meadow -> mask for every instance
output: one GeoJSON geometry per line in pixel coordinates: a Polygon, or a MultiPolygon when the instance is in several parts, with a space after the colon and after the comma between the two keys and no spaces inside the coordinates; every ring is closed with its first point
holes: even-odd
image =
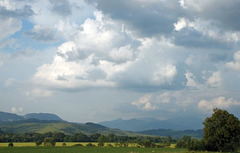
{"type": "MultiPolygon", "coordinates": [[[[171,148],[143,148],[125,147],[0,147],[0,153],[188,153],[190,152],[185,149],[171,148]]],[[[197,152],[200,153],[202,152],[197,152]]]]}
{"type": "MultiPolygon", "coordinates": [[[[88,144],[87,143],[73,142],[67,142],[65,147],[62,146],[62,142],[57,142],[55,147],[45,147],[41,145],[41,146],[36,147],[35,143],[31,142],[32,143],[14,143],[14,147],[7,147],[9,143],[0,143],[0,153],[195,153],[207,153],[205,152],[188,151],[187,149],[174,148],[174,145],[170,145],[172,146],[168,148],[148,148],[140,147],[142,148],[134,147],[136,145],[134,144],[129,145],[129,147],[107,147],[107,144],[110,144],[114,146],[114,143],[107,143],[106,142],[105,147],[84,147],[88,144]],[[80,144],[84,145],[82,147],[76,146],[73,145],[80,144]]],[[[97,143],[93,143],[91,144],[97,145],[97,143]]]]}

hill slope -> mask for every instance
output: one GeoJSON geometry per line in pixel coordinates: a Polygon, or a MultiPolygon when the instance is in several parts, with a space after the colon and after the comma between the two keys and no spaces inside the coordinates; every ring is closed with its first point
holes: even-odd
{"type": "Polygon", "coordinates": [[[116,129],[111,129],[104,126],[92,123],[81,124],[65,122],[66,121],[50,121],[33,119],[29,119],[27,120],[8,122],[2,123],[0,126],[1,130],[5,132],[20,133],[30,132],[31,133],[38,133],[57,132],[63,132],[66,134],[72,134],[81,132],[85,134],[90,135],[96,133],[107,135],[108,134],[113,133],[117,135],[126,136],[132,136],[143,135],[131,132],[127,132],[116,129]]]}

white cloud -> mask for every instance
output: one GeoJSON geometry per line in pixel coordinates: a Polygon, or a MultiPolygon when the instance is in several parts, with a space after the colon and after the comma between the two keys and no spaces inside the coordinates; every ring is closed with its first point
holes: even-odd
{"type": "Polygon", "coordinates": [[[207,80],[207,85],[211,87],[220,87],[222,84],[222,79],[220,71],[216,71],[218,72],[214,72],[213,71],[212,76],[210,76],[207,80]]]}
{"type": "Polygon", "coordinates": [[[240,51],[236,51],[238,52],[235,52],[234,57],[233,55],[234,60],[235,61],[226,63],[226,66],[231,69],[239,71],[237,70],[240,70],[240,51]]]}
{"type": "Polygon", "coordinates": [[[200,84],[195,81],[195,77],[193,73],[189,72],[188,71],[185,75],[187,80],[187,84],[186,85],[191,88],[194,88],[195,89],[200,87],[200,84]]]}
{"type": "Polygon", "coordinates": [[[17,80],[14,78],[10,78],[6,80],[4,84],[5,87],[9,87],[15,84],[17,80]]]}
{"type": "Polygon", "coordinates": [[[231,98],[227,99],[226,97],[221,97],[223,96],[219,97],[209,100],[201,100],[198,104],[198,108],[206,112],[208,112],[212,110],[214,108],[224,108],[224,109],[234,106],[232,107],[236,106],[240,106],[240,102],[236,100],[231,98]]]}
{"type": "Polygon", "coordinates": [[[1,32],[0,37],[0,41],[1,41],[6,38],[18,31],[20,31],[22,27],[22,24],[21,20],[16,19],[12,18],[0,18],[0,34],[1,32]]]}
{"type": "Polygon", "coordinates": [[[15,107],[12,107],[11,110],[12,113],[19,113],[23,112],[24,108],[22,107],[17,107],[19,108],[15,107]]]}
{"type": "Polygon", "coordinates": [[[39,98],[44,97],[50,97],[52,95],[52,91],[47,90],[45,89],[35,88],[30,90],[24,91],[24,95],[30,98],[31,99],[39,98]]]}
{"type": "Polygon", "coordinates": [[[150,94],[148,94],[144,96],[139,99],[138,101],[132,102],[132,105],[137,106],[139,109],[147,111],[151,111],[159,109],[157,107],[157,106],[151,103],[152,95],[150,94]]]}
{"type": "Polygon", "coordinates": [[[175,29],[173,30],[179,31],[184,28],[187,27],[187,22],[185,18],[179,18],[178,22],[176,23],[174,23],[174,24],[175,29]]]}
{"type": "Polygon", "coordinates": [[[171,97],[169,92],[165,92],[163,93],[158,96],[157,95],[156,101],[157,99],[158,103],[170,103],[171,101],[171,97]]]}

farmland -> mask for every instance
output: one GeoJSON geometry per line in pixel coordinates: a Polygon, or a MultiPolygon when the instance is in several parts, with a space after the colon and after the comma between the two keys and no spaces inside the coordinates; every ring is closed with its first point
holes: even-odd
{"type": "MultiPolygon", "coordinates": [[[[0,153],[181,153],[189,153],[189,151],[185,149],[169,148],[146,148],[126,147],[83,147],[1,147],[0,149],[0,153]]],[[[197,152],[200,153],[204,153],[202,152],[197,152]]]]}

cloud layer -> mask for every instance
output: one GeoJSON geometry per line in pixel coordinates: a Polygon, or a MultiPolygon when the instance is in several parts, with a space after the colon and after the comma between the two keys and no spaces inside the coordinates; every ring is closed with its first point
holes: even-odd
{"type": "MultiPolygon", "coordinates": [[[[209,114],[214,106],[235,111],[232,106],[239,107],[240,53],[240,34],[239,13],[240,2],[233,0],[200,0],[167,0],[121,0],[117,1],[107,0],[48,0],[44,1],[28,0],[16,1],[0,0],[0,73],[5,75],[0,76],[1,85],[0,90],[4,91],[5,99],[12,99],[6,109],[16,112],[28,111],[26,103],[16,104],[16,99],[7,95],[15,94],[23,101],[34,101],[40,106],[44,100],[60,101],[64,98],[73,105],[82,105],[90,111],[90,105],[97,101],[104,105],[107,110],[124,117],[121,112],[131,111],[129,115],[135,117],[143,115],[148,116],[157,116],[165,118],[178,114],[209,114]],[[85,97],[81,93],[86,91],[86,95],[97,95],[100,90],[106,91],[103,95],[110,91],[116,95],[108,95],[107,98],[111,99],[122,92],[127,94],[113,102],[103,97],[99,98],[94,96],[85,97]],[[82,102],[77,102],[79,97],[84,97],[82,102]],[[62,93],[65,97],[59,98],[62,93]]],[[[96,114],[102,114],[98,110],[96,114]]]]}

